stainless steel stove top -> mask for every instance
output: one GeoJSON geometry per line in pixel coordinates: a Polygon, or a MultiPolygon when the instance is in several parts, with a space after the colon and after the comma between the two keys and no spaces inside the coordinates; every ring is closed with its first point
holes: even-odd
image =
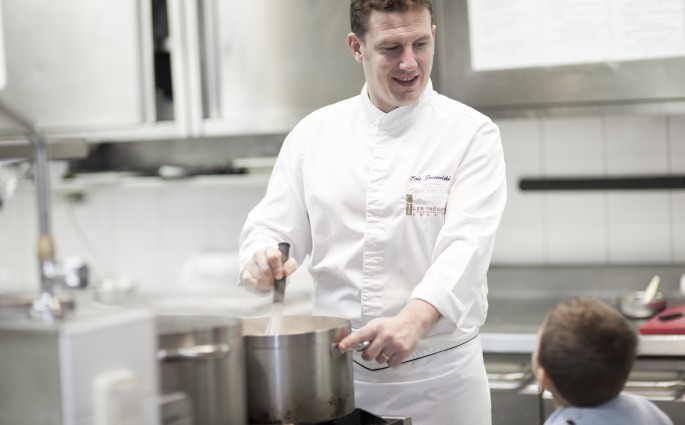
{"type": "MultiPolygon", "coordinates": [[[[323,422],[316,424],[306,424],[309,425],[412,425],[412,421],[410,417],[396,416],[378,416],[358,408],[347,416],[330,421],[323,422]]],[[[258,424],[250,424],[254,425],[258,424]]]]}
{"type": "Polygon", "coordinates": [[[389,417],[383,416],[382,418],[386,420],[387,421],[387,425],[412,425],[412,422],[410,417],[389,417]]]}

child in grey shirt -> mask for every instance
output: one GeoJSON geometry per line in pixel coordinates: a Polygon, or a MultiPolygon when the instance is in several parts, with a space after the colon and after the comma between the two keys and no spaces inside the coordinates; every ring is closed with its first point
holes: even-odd
{"type": "Polygon", "coordinates": [[[629,324],[615,309],[598,299],[587,297],[576,297],[563,300],[548,313],[538,333],[538,343],[532,357],[533,367],[540,391],[548,390],[553,396],[557,409],[546,421],[544,425],[604,425],[608,424],[633,425],[673,425],[672,420],[654,404],[645,398],[621,392],[630,373],[637,351],[637,336],[629,324]]]}

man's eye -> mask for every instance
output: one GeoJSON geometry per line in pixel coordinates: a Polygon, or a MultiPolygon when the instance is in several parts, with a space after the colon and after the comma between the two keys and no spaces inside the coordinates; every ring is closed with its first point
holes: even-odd
{"type": "Polygon", "coordinates": [[[400,48],[396,46],[390,46],[388,47],[384,47],[383,50],[385,52],[392,53],[390,52],[395,52],[400,48]]]}

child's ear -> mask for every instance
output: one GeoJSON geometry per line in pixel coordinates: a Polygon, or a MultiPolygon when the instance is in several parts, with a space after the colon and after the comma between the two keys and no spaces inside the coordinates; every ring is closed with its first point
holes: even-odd
{"type": "Polygon", "coordinates": [[[538,392],[541,393],[546,390],[550,390],[551,388],[550,381],[548,376],[544,368],[539,366],[535,371],[535,375],[537,383],[538,392]]]}

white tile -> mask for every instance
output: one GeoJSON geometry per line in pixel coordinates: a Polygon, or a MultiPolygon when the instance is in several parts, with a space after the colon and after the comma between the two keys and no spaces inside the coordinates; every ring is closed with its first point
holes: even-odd
{"type": "Polygon", "coordinates": [[[647,263],[670,263],[673,259],[671,230],[671,201],[667,192],[640,192],[634,191],[629,193],[609,193],[608,198],[609,262],[614,263],[638,262],[647,263]]]}
{"type": "Polygon", "coordinates": [[[540,167],[540,163],[537,158],[523,157],[512,158],[507,163],[506,179],[507,181],[507,203],[505,212],[508,216],[524,220],[529,218],[536,221],[540,221],[541,207],[541,193],[536,191],[527,192],[521,191],[519,186],[521,178],[539,178],[541,174],[540,167]]]}
{"type": "Polygon", "coordinates": [[[605,225],[607,217],[607,204],[606,193],[603,191],[570,191],[568,192],[550,192],[545,195],[544,202],[544,207],[549,225],[561,227],[565,226],[569,221],[599,225],[605,225]]]}
{"type": "Polygon", "coordinates": [[[542,123],[543,143],[543,168],[545,176],[602,176],[605,172],[605,157],[603,137],[603,120],[598,117],[569,117],[565,118],[548,118],[542,123]]]}
{"type": "Polygon", "coordinates": [[[517,119],[515,120],[502,120],[496,121],[500,129],[505,159],[522,156],[540,158],[541,153],[540,136],[540,125],[538,119],[517,119]]]}
{"type": "Polygon", "coordinates": [[[237,187],[225,188],[214,188],[208,193],[210,216],[208,223],[212,230],[210,243],[211,243],[210,249],[215,250],[237,250],[239,246],[239,236],[249,211],[261,200],[265,193],[266,185],[262,187],[249,187],[241,188],[237,187]]]}
{"type": "Polygon", "coordinates": [[[184,251],[188,248],[195,250],[205,249],[209,243],[211,228],[207,225],[210,215],[208,202],[205,188],[185,185],[180,186],[174,185],[158,191],[159,200],[162,213],[160,217],[160,238],[162,251],[167,250],[173,252],[184,251]]]}
{"type": "Polygon", "coordinates": [[[25,212],[21,200],[20,202],[21,194],[9,199],[5,199],[5,201],[0,209],[0,287],[3,292],[14,292],[26,290],[28,286],[26,279],[27,275],[26,264],[29,261],[26,259],[36,251],[30,245],[22,229],[22,216],[25,212]]]}
{"type": "Polygon", "coordinates": [[[653,225],[659,225],[670,220],[670,200],[667,192],[663,191],[614,191],[608,193],[607,197],[608,219],[610,222],[625,221],[641,221],[644,227],[648,228],[653,225]]]}
{"type": "Polygon", "coordinates": [[[12,279],[26,290],[33,291],[38,291],[40,288],[40,282],[36,252],[36,248],[38,233],[38,223],[35,191],[32,185],[27,185],[17,190],[13,203],[16,205],[19,216],[16,221],[15,235],[17,236],[17,240],[13,242],[13,249],[17,250],[17,264],[12,265],[12,279]]]}
{"type": "Polygon", "coordinates": [[[548,118],[543,121],[542,125],[542,129],[545,159],[569,156],[576,157],[595,157],[601,160],[603,153],[603,132],[602,119],[598,117],[573,117],[569,118],[548,118]]]}
{"type": "Polygon", "coordinates": [[[668,168],[671,173],[676,174],[681,174],[679,175],[685,174],[685,152],[678,151],[672,153],[669,157],[669,163],[668,168]]]}
{"type": "Polygon", "coordinates": [[[507,157],[505,153],[506,174],[507,180],[513,187],[517,187],[521,177],[532,177],[536,178],[542,176],[542,167],[541,158],[534,155],[507,157]]]}
{"type": "Polygon", "coordinates": [[[159,226],[159,222],[162,218],[163,209],[162,209],[160,193],[158,187],[122,187],[112,189],[112,195],[114,198],[115,219],[117,227],[131,233],[155,231],[159,226]]]}
{"type": "Polygon", "coordinates": [[[672,191],[671,194],[671,200],[673,211],[673,217],[674,221],[685,221],[685,191],[672,191]]]}
{"type": "Polygon", "coordinates": [[[567,155],[549,156],[546,157],[544,165],[544,175],[548,177],[603,177],[606,173],[606,161],[599,155],[565,154],[567,155]]]}
{"type": "Polygon", "coordinates": [[[521,222],[503,220],[502,224],[497,233],[492,261],[493,264],[541,264],[545,259],[544,239],[541,224],[532,224],[521,222]]]}
{"type": "Polygon", "coordinates": [[[672,173],[676,173],[680,174],[685,173],[685,115],[669,116],[669,145],[670,149],[669,162],[669,169],[672,173]]]}
{"type": "Polygon", "coordinates": [[[604,263],[607,259],[606,216],[606,194],[602,192],[575,192],[566,192],[548,193],[545,197],[545,232],[548,260],[553,263],[604,263]]]}
{"type": "Polygon", "coordinates": [[[677,263],[681,263],[685,262],[685,192],[681,191],[674,191],[671,196],[671,199],[673,211],[673,227],[671,237],[672,237],[673,251],[673,260],[677,263]]]}
{"type": "Polygon", "coordinates": [[[681,264],[685,262],[685,224],[681,222],[674,224],[673,257],[673,261],[678,264],[681,264]]]}
{"type": "Polygon", "coordinates": [[[112,213],[113,209],[112,194],[110,188],[83,189],[84,199],[81,203],[73,204],[67,203],[59,192],[55,197],[55,234],[60,246],[61,256],[77,256],[86,261],[91,270],[92,283],[97,282],[101,279],[115,276],[113,265],[116,253],[112,242],[117,231],[114,226],[112,213]]]}
{"type": "Polygon", "coordinates": [[[641,154],[649,152],[667,152],[666,118],[662,116],[630,115],[628,116],[609,116],[605,118],[607,152],[610,159],[614,153],[632,153],[641,154]]]}
{"type": "Polygon", "coordinates": [[[547,240],[547,259],[549,263],[556,264],[605,264],[608,259],[608,250],[606,234],[606,227],[603,223],[583,222],[570,221],[563,226],[554,225],[548,228],[546,232],[547,240]]]}
{"type": "Polygon", "coordinates": [[[669,143],[672,154],[677,153],[685,153],[685,115],[678,115],[674,116],[668,116],[669,138],[669,143]]]}
{"type": "Polygon", "coordinates": [[[159,251],[163,267],[159,272],[159,280],[168,284],[177,282],[181,267],[191,259],[194,255],[207,249],[211,243],[211,228],[208,224],[210,216],[206,193],[204,187],[174,187],[173,190],[165,190],[160,194],[163,213],[163,217],[161,221],[160,238],[161,245],[159,251]]]}
{"type": "Polygon", "coordinates": [[[151,232],[146,234],[127,233],[119,239],[119,249],[117,259],[117,263],[114,264],[115,272],[118,276],[132,279],[138,282],[144,290],[162,285],[166,282],[162,276],[162,273],[166,266],[162,260],[159,249],[159,238],[157,234],[151,232]]]}
{"type": "Polygon", "coordinates": [[[669,129],[672,123],[664,116],[620,116],[620,117],[606,117],[607,171],[609,175],[660,175],[669,173],[669,129]]]}
{"type": "Polygon", "coordinates": [[[631,220],[633,221],[609,222],[609,262],[613,264],[649,263],[656,264],[667,264],[672,262],[670,227],[666,222],[647,224],[643,221],[631,220]]]}
{"type": "Polygon", "coordinates": [[[664,175],[669,173],[669,159],[666,151],[661,152],[646,152],[638,153],[634,152],[612,153],[607,160],[607,174],[610,176],[628,176],[651,175],[664,175]]]}
{"type": "Polygon", "coordinates": [[[98,249],[95,240],[95,235],[103,228],[102,223],[95,222],[91,219],[92,213],[89,201],[79,205],[71,205],[61,199],[57,196],[53,196],[54,201],[52,210],[53,234],[55,240],[57,260],[61,260],[67,257],[79,257],[88,263],[92,270],[97,270],[98,266],[94,264],[92,259],[98,249]]]}
{"type": "Polygon", "coordinates": [[[174,185],[172,186],[166,186],[156,191],[164,213],[163,218],[163,224],[166,230],[173,230],[169,228],[175,226],[198,228],[207,218],[208,207],[207,203],[206,188],[201,186],[181,185],[174,185]]]}
{"type": "Polygon", "coordinates": [[[159,269],[158,274],[151,283],[157,287],[161,287],[178,284],[182,268],[192,260],[192,258],[203,251],[202,244],[198,242],[197,238],[191,235],[181,233],[176,235],[176,243],[164,247],[161,252],[162,257],[161,261],[164,266],[159,269]]]}
{"type": "Polygon", "coordinates": [[[512,192],[508,196],[507,203],[503,215],[503,219],[533,224],[538,224],[542,222],[543,216],[543,195],[536,193],[512,192]]]}
{"type": "Polygon", "coordinates": [[[161,223],[164,213],[157,188],[153,187],[136,187],[130,188],[122,187],[113,190],[113,225],[117,230],[113,240],[116,254],[113,266],[115,273],[122,277],[139,280],[143,286],[155,284],[159,281],[159,276],[163,266],[161,255],[161,223]]]}

